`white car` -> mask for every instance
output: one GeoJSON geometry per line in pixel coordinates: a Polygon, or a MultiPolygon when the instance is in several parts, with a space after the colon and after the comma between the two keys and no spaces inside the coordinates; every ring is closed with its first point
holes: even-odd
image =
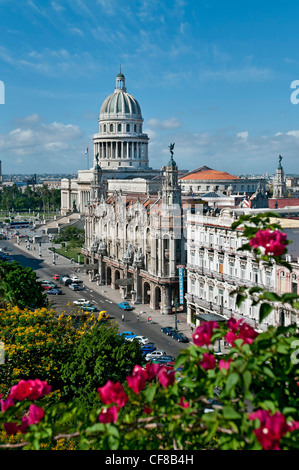
{"type": "Polygon", "coordinates": [[[150,353],[146,354],[145,359],[147,361],[148,361],[155,358],[162,356],[164,356],[166,354],[165,351],[161,350],[156,350],[150,353]]]}
{"type": "Polygon", "coordinates": [[[91,305],[91,302],[86,299],[80,299],[73,301],[73,304],[81,306],[87,306],[91,305]]]}
{"type": "Polygon", "coordinates": [[[71,278],[72,282],[79,282],[79,278],[76,276],[72,276],[71,278]]]}
{"type": "Polygon", "coordinates": [[[149,341],[149,339],[144,336],[138,335],[131,338],[128,338],[128,341],[131,341],[136,340],[140,342],[140,343],[144,345],[148,343],[149,341]]]}

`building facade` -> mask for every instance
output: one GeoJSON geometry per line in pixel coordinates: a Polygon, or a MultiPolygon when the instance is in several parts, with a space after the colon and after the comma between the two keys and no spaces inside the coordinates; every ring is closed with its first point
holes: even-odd
{"type": "Polygon", "coordinates": [[[242,230],[232,230],[231,225],[237,219],[232,209],[222,209],[220,214],[208,215],[187,213],[187,291],[186,295],[187,309],[187,322],[196,325],[200,316],[206,316],[213,313],[218,315],[220,320],[229,318],[233,316],[238,319],[243,318],[254,327],[266,329],[269,324],[279,324],[278,312],[272,312],[263,322],[259,324],[259,306],[252,306],[250,298],[237,307],[234,291],[237,287],[244,285],[248,287],[261,286],[271,291],[276,291],[276,273],[275,266],[268,266],[256,262],[251,252],[238,250],[246,241],[242,235],[242,230]]]}
{"type": "Polygon", "coordinates": [[[88,206],[85,219],[85,247],[83,251],[86,267],[92,276],[96,278],[99,284],[121,290],[123,298],[129,299],[134,303],[142,303],[152,309],[159,309],[164,315],[172,312],[175,299],[179,297],[179,281],[177,269],[177,265],[185,265],[185,247],[182,220],[182,208],[180,187],[178,183],[178,169],[172,155],[166,169],[166,173],[161,192],[157,194],[133,193],[126,194],[120,190],[106,200],[98,201],[88,206]]]}

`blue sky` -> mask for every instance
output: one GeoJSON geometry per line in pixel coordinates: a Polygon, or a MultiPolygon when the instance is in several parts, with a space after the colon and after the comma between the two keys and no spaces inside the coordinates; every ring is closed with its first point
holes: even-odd
{"type": "Polygon", "coordinates": [[[175,141],[175,159],[181,169],[193,169],[203,165],[237,174],[275,173],[279,153],[284,157],[283,166],[287,173],[299,173],[299,105],[291,103],[291,82],[299,79],[299,41],[298,26],[299,4],[295,0],[282,2],[247,0],[238,1],[180,0],[0,0],[0,80],[5,84],[5,104],[0,104],[0,156],[3,174],[55,172],[68,173],[87,168],[86,147],[90,148],[89,163],[92,161],[92,135],[98,131],[98,116],[102,101],[113,91],[120,64],[125,75],[127,90],[139,101],[144,119],[144,130],[150,137],[149,152],[150,166],[157,169],[168,160],[170,143],[175,141]]]}

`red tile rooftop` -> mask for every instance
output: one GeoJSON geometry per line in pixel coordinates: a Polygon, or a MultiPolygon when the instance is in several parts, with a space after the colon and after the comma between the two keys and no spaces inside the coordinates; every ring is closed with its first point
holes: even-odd
{"type": "Polygon", "coordinates": [[[277,201],[278,207],[276,208],[283,208],[291,206],[299,206],[299,198],[286,198],[278,199],[272,198],[268,200],[270,210],[271,209],[275,209],[275,204],[277,201]]]}
{"type": "Polygon", "coordinates": [[[206,169],[208,170],[201,170],[197,172],[193,172],[184,176],[180,178],[181,182],[183,180],[234,180],[239,180],[240,178],[236,176],[230,174],[226,172],[219,171],[211,169],[206,169]]]}

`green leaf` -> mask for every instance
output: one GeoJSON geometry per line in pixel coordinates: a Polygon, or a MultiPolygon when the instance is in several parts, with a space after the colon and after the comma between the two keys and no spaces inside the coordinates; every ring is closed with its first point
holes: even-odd
{"type": "Polygon", "coordinates": [[[234,372],[231,372],[228,377],[226,382],[226,386],[225,389],[227,393],[231,393],[230,392],[232,389],[237,383],[239,379],[239,374],[234,372]]]}
{"type": "Polygon", "coordinates": [[[270,301],[277,302],[281,301],[281,297],[277,294],[273,292],[265,292],[259,297],[262,299],[264,299],[270,301]]]}
{"type": "Polygon", "coordinates": [[[157,389],[157,384],[153,384],[153,385],[147,387],[144,391],[144,395],[146,400],[150,403],[152,402],[155,396],[157,389]]]}
{"type": "Polygon", "coordinates": [[[250,371],[246,370],[243,374],[243,381],[245,389],[249,389],[252,379],[252,375],[250,371]]]}
{"type": "Polygon", "coordinates": [[[260,307],[259,314],[259,321],[261,322],[270,314],[274,307],[267,303],[262,303],[260,307]]]}
{"type": "Polygon", "coordinates": [[[232,420],[241,418],[241,415],[235,411],[233,407],[229,406],[223,406],[222,410],[223,414],[223,417],[226,419],[232,420]]]}
{"type": "Polygon", "coordinates": [[[299,295],[296,293],[290,292],[292,293],[286,293],[282,295],[281,300],[282,303],[285,303],[299,298],[299,295]]]}

